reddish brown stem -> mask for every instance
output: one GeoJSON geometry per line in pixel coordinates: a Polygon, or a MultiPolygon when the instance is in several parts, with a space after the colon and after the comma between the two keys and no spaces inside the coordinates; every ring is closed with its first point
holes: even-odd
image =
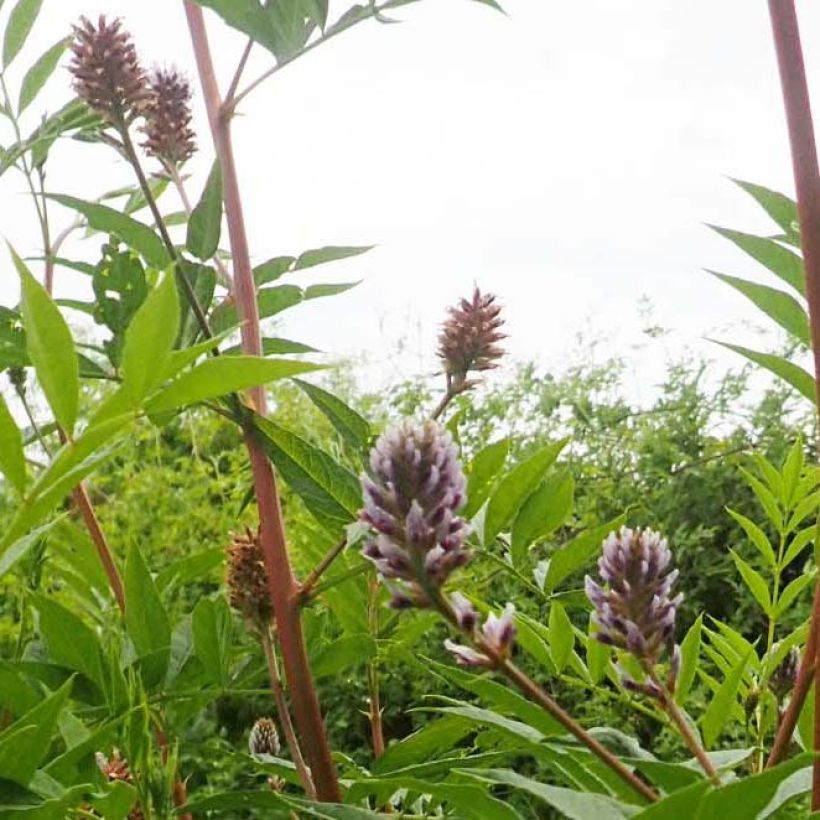
{"type": "MultiPolygon", "coordinates": [[[[286,678],[291,695],[296,727],[312,773],[318,799],[330,802],[341,802],[341,794],[326,735],[321,711],[306,653],[300,615],[299,587],[291,567],[273,469],[252,431],[246,429],[245,440],[250,459],[260,522],[260,542],[268,572],[268,580],[286,678]]],[[[225,113],[216,78],[201,7],[190,0],[185,0],[184,5],[214,143],[222,171],[224,204],[233,263],[236,302],[241,321],[242,348],[246,354],[261,355],[262,349],[257,302],[237,175],[231,141],[230,118],[225,113]]],[[[258,413],[264,414],[266,406],[264,390],[260,387],[252,391],[252,400],[258,413]]]]}
{"type": "Polygon", "coordinates": [[[302,602],[308,601],[316,585],[324,573],[344,550],[347,545],[347,540],[344,536],[332,547],[328,551],[300,585],[299,595],[302,602]]]}
{"type": "MultiPolygon", "coordinates": [[[[816,399],[820,413],[820,177],[808,88],[794,0],[769,0],[769,8],[789,135],[796,192],[800,238],[806,282],[806,292],[814,362],[816,399]]],[[[776,763],[785,752],[814,676],[820,674],[817,661],[818,639],[818,620],[820,616],[820,597],[816,589],[810,632],[806,645],[797,684],[789,706],[777,734],[768,765],[776,763]]],[[[814,763],[812,797],[812,808],[820,808],[820,758],[814,763]]],[[[820,750],[820,709],[815,709],[814,744],[815,751],[820,750]]]]}

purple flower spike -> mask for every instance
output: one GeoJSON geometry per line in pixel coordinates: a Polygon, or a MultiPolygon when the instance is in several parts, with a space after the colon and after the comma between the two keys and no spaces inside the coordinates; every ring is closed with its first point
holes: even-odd
{"type": "Polygon", "coordinates": [[[363,548],[363,555],[373,562],[384,579],[399,582],[400,588],[394,593],[394,600],[401,600],[403,605],[425,606],[429,601],[425,590],[438,589],[455,569],[467,563],[471,556],[463,546],[470,527],[456,514],[466,501],[465,481],[451,437],[435,422],[429,421],[420,427],[408,422],[382,434],[370,456],[371,475],[362,478],[365,505],[359,517],[375,531],[363,548]]]}
{"type": "Polygon", "coordinates": [[[473,607],[470,601],[460,593],[456,592],[450,598],[452,606],[456,616],[459,627],[466,632],[472,632],[476,625],[478,618],[478,614],[473,607]]]}
{"type": "MultiPolygon", "coordinates": [[[[680,652],[674,640],[675,617],[683,596],[670,597],[671,590],[678,576],[678,570],[670,571],[672,556],[665,539],[653,531],[622,527],[618,533],[611,533],[603,543],[603,552],[598,564],[599,572],[607,588],[601,586],[588,576],[584,579],[586,594],[595,609],[595,619],[598,631],[595,637],[602,643],[629,651],[648,669],[654,666],[665,652],[669,654],[670,663],[667,686],[673,692],[680,664],[680,652]]],[[[640,685],[624,681],[634,689],[640,685]]]]}

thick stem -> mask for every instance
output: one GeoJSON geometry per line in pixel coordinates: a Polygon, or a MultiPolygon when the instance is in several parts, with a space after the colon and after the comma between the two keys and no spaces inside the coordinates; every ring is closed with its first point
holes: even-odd
{"type": "MultiPolygon", "coordinates": [[[[250,459],[260,522],[260,545],[264,555],[285,674],[292,700],[296,727],[313,776],[318,799],[329,802],[341,802],[341,794],[304,642],[300,614],[299,588],[291,567],[273,469],[252,431],[246,429],[245,440],[250,459]]],[[[224,203],[233,263],[236,303],[242,323],[241,331],[243,352],[250,355],[262,355],[262,347],[257,302],[236,169],[231,142],[229,117],[225,117],[207,37],[202,7],[189,0],[185,0],[184,5],[214,143],[222,171],[224,203]]],[[[258,412],[264,414],[266,407],[265,391],[261,387],[252,391],[252,399],[258,412]]]]}
{"type": "Polygon", "coordinates": [[[316,799],[315,788],[310,771],[307,767],[291,720],[278,670],[278,663],[268,629],[264,631],[259,635],[269,671],[271,690],[273,696],[286,744],[289,750],[295,766],[306,792],[311,799],[316,799]]]}
{"type": "MultiPolygon", "coordinates": [[[[816,399],[820,411],[820,177],[807,81],[794,0],[769,0],[769,9],[790,141],[796,193],[800,238],[806,282],[806,292],[814,362],[816,399]]],[[[817,623],[820,618],[820,598],[816,588],[811,626],[797,683],[789,706],[777,734],[768,765],[772,765],[784,754],[809,689],[813,673],[819,676],[817,623]]],[[[820,808],[820,757],[814,763],[812,798],[812,808],[820,808]]],[[[815,751],[820,750],[820,710],[815,710],[815,751]]]]}

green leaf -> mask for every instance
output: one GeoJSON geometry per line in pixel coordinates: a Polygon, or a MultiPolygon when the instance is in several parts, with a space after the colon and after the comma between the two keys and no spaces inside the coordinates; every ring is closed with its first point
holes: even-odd
{"type": "Polygon", "coordinates": [[[716,343],[743,356],[758,365],[768,370],[786,382],[811,402],[815,402],[815,388],[814,377],[801,367],[780,356],[755,351],[739,346],[723,342],[712,340],[716,343]]]}
{"type": "Polygon", "coordinates": [[[322,412],[345,441],[353,447],[360,450],[366,447],[371,437],[371,430],[369,422],[340,399],[332,394],[314,385],[299,379],[293,380],[310,399],[317,408],[322,412]]]}
{"type": "Polygon", "coordinates": [[[759,479],[744,468],[739,468],[741,473],[746,481],[751,487],[763,509],[769,519],[779,531],[783,529],[784,525],[783,516],[775,496],[759,479]]]}
{"type": "Polygon", "coordinates": [[[538,540],[546,537],[565,522],[572,510],[574,491],[574,479],[568,470],[561,470],[545,479],[538,489],[526,500],[515,519],[512,529],[511,552],[513,565],[519,567],[524,560],[529,546],[538,540]]]}
{"type": "Polygon", "coordinates": [[[597,624],[593,612],[591,612],[588,619],[586,649],[586,664],[592,684],[598,684],[604,677],[612,651],[610,647],[602,643],[594,637],[597,632],[597,624]]]}
{"type": "Polygon", "coordinates": [[[793,200],[780,193],[756,184],[736,179],[732,179],[735,183],[755,199],[772,219],[783,231],[786,235],[794,239],[798,218],[796,204],[793,200]]]}
{"type": "Polygon", "coordinates": [[[779,618],[786,612],[803,590],[813,582],[816,576],[816,571],[812,571],[799,576],[789,583],[782,592],[777,601],[774,611],[774,617],[779,618]]]}
{"type": "Polygon", "coordinates": [[[544,583],[544,592],[550,594],[564,579],[590,562],[594,556],[600,552],[603,540],[612,532],[617,530],[623,523],[623,515],[611,521],[582,533],[554,552],[550,559],[544,583]]]}
{"type": "Polygon", "coordinates": [[[364,633],[345,635],[339,637],[324,647],[311,658],[311,667],[316,680],[339,675],[375,656],[376,650],[376,642],[371,635],[364,633]]]}
{"type": "Polygon", "coordinates": [[[767,615],[771,613],[772,605],[768,586],[764,578],[733,550],[730,551],[731,556],[746,585],[752,593],[755,599],[767,615]]]}
{"type": "Polygon", "coordinates": [[[126,332],[121,361],[123,394],[127,395],[134,407],[138,407],[142,401],[161,381],[178,332],[179,312],[178,292],[173,274],[167,273],[160,284],[151,291],[134,316],[126,332]]]}
{"type": "Polygon", "coordinates": [[[251,356],[231,356],[206,360],[179,377],[146,403],[145,409],[150,416],[231,393],[319,369],[320,365],[281,359],[267,359],[251,356]]]}
{"type": "Polygon", "coordinates": [[[232,621],[231,613],[225,600],[221,597],[215,601],[208,599],[201,599],[194,609],[192,617],[192,629],[195,651],[209,680],[223,687],[229,682],[232,621]]]}
{"type": "Polygon", "coordinates": [[[535,797],[557,811],[564,817],[574,820],[624,820],[633,816],[636,807],[623,804],[606,795],[580,792],[570,789],[545,784],[522,775],[509,769],[463,769],[459,772],[485,783],[504,786],[524,792],[535,797]]]}
{"type": "Polygon", "coordinates": [[[73,682],[70,678],[59,688],[5,729],[0,735],[0,779],[10,780],[24,786],[29,784],[41,762],[45,757],[50,747],[60,713],[67,701],[73,682]]]}
{"type": "Polygon", "coordinates": [[[712,697],[701,720],[705,748],[711,747],[717,739],[722,729],[731,715],[736,696],[742,680],[743,674],[751,656],[746,655],[736,663],[712,697]]]}
{"type": "Polygon", "coordinates": [[[317,284],[311,285],[304,289],[303,300],[307,301],[315,298],[319,298],[336,295],[347,291],[355,287],[361,283],[361,280],[355,282],[345,283],[317,284]]]}
{"type": "Polygon", "coordinates": [[[553,601],[550,606],[549,619],[549,639],[552,656],[557,672],[560,674],[568,663],[574,647],[574,635],[573,626],[563,606],[557,601],[553,601]]]}
{"type": "Polygon", "coordinates": [[[813,544],[816,534],[816,525],[812,524],[811,526],[807,527],[796,534],[786,550],[781,566],[781,570],[794,560],[809,544],[813,544]]]}
{"type": "Polygon", "coordinates": [[[11,414],[1,394],[0,396],[0,470],[11,485],[21,494],[25,492],[26,478],[26,473],[22,434],[11,414]]]}
{"type": "Polygon", "coordinates": [[[805,275],[801,257],[772,239],[709,225],[716,232],[728,239],[771,271],[798,292],[801,296],[805,296],[805,275]]]}
{"type": "Polygon", "coordinates": [[[103,668],[100,644],[95,631],[73,612],[57,602],[42,595],[34,595],[33,604],[39,615],[39,630],[48,650],[49,661],[82,674],[102,689],[104,685],[103,678],[103,668]]]}
{"type": "Polygon", "coordinates": [[[137,251],[153,267],[163,271],[171,262],[166,248],[159,236],[148,226],[108,206],[82,200],[67,195],[51,194],[50,198],[69,208],[77,211],[85,217],[91,227],[97,230],[113,234],[137,251]]]}
{"type": "Polygon", "coordinates": [[[388,773],[415,764],[428,761],[439,752],[452,750],[460,740],[473,731],[472,725],[466,720],[455,717],[445,717],[429,723],[420,729],[390,744],[381,758],[375,762],[372,770],[376,773],[388,773]]]}
{"type": "Polygon", "coordinates": [[[805,309],[789,294],[771,287],[713,271],[707,271],[722,281],[736,289],[745,296],[757,307],[777,323],[781,327],[807,347],[811,345],[808,319],[805,309]]]}
{"type": "Polygon", "coordinates": [[[280,256],[269,259],[265,262],[258,265],[253,268],[253,275],[255,283],[257,287],[279,278],[284,274],[291,271],[296,258],[292,256],[280,256]]]}
{"type": "Polygon", "coordinates": [[[506,460],[511,444],[511,438],[505,438],[488,445],[476,454],[470,464],[469,469],[467,488],[467,501],[464,514],[468,520],[475,515],[486,500],[490,493],[493,481],[502,468],[506,460]]]}
{"type": "Polygon", "coordinates": [[[774,569],[777,565],[777,559],[774,550],[765,534],[756,524],[746,517],[739,513],[727,508],[727,512],[739,523],[763,557],[764,561],[774,569]]]}
{"type": "Polygon", "coordinates": [[[127,554],[124,582],[126,602],[125,623],[128,634],[140,658],[149,658],[151,663],[150,678],[155,682],[164,677],[170,655],[171,631],[169,620],[152,577],[137,546],[133,543],[127,554]]]}
{"type": "Polygon", "coordinates": [[[489,500],[484,523],[484,544],[490,544],[496,537],[513,519],[525,501],[540,484],[547,469],[551,466],[569,440],[564,439],[556,443],[548,445],[511,470],[498,485],[489,500]]]}
{"type": "Polygon", "coordinates": [[[684,702],[690,690],[695,678],[699,662],[702,632],[702,623],[703,617],[701,613],[689,629],[681,644],[681,664],[675,691],[675,700],[680,703],[684,702]]]}
{"type": "Polygon", "coordinates": [[[21,282],[21,310],[25,326],[28,355],[35,368],[39,382],[57,421],[70,435],[73,431],[78,411],[79,389],[79,367],[71,334],[59,310],[42,286],[38,283],[15,251],[10,248],[21,282]]]}
{"type": "Polygon", "coordinates": [[[281,474],[282,478],[303,501],[308,509],[331,534],[338,538],[339,528],[345,526],[355,519],[362,504],[361,486],[356,475],[336,461],[325,452],[268,419],[255,415],[254,423],[260,434],[260,444],[281,474]]]}
{"type": "Polygon", "coordinates": [[[34,100],[53,73],[70,40],[65,37],[49,48],[26,73],[22,81],[18,109],[18,114],[22,113],[34,100]]]}
{"type": "Polygon", "coordinates": [[[22,48],[39,14],[42,4],[42,0],[20,0],[12,10],[7,23],[3,44],[3,67],[7,68],[22,48]]]}
{"type": "Polygon", "coordinates": [[[295,261],[293,268],[294,271],[303,269],[364,254],[376,246],[371,245],[369,246],[328,246],[303,252],[295,261]]]}
{"type": "Polygon", "coordinates": [[[707,780],[701,779],[686,787],[675,791],[634,816],[635,820],[685,820],[693,820],[700,817],[697,811],[702,801],[704,794],[712,788],[707,780]]]}
{"type": "Polygon", "coordinates": [[[186,244],[189,251],[200,260],[205,261],[213,257],[218,248],[221,230],[222,214],[222,180],[221,167],[217,158],[213,164],[201,197],[191,214],[188,224],[186,244]]]}

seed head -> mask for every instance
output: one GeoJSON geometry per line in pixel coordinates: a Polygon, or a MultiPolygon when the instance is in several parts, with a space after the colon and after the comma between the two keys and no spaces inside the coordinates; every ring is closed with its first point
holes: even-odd
{"type": "Polygon", "coordinates": [[[257,720],[252,728],[249,738],[249,750],[252,755],[266,755],[277,756],[280,750],[279,736],[273,720],[267,717],[262,717],[257,720]]]}
{"type": "MultiPolygon", "coordinates": [[[[484,623],[481,632],[476,641],[478,649],[461,645],[445,639],[444,646],[454,657],[457,663],[462,666],[471,666],[494,667],[509,655],[516,633],[514,620],[515,608],[513,604],[508,603],[500,616],[490,613],[484,623]],[[490,651],[481,651],[482,647],[490,651]]],[[[461,626],[462,618],[459,613],[459,605],[455,600],[451,599],[461,626]]],[[[464,631],[468,634],[472,634],[473,628],[465,626],[464,631]]]]}
{"type": "Polygon", "coordinates": [[[78,96],[110,123],[129,123],[143,112],[151,96],[130,35],[122,30],[120,18],[109,22],[101,15],[96,26],[84,16],[74,28],[74,41],[71,47],[72,59],[69,69],[74,78],[73,86],[78,96]]]}
{"type": "Polygon", "coordinates": [[[227,581],[230,604],[242,614],[250,625],[258,630],[266,629],[272,618],[272,608],[268,588],[267,573],[261,548],[259,544],[258,536],[247,530],[245,535],[236,535],[227,550],[228,554],[227,581]]]}
{"type": "Polygon", "coordinates": [[[467,563],[472,555],[463,546],[469,530],[467,523],[456,514],[466,501],[465,480],[450,435],[432,420],[419,427],[408,422],[383,434],[372,451],[370,461],[371,475],[362,477],[365,505],[359,516],[376,531],[364,547],[363,554],[374,563],[383,577],[400,581],[402,586],[394,591],[393,605],[398,608],[410,606],[426,606],[429,602],[425,589],[439,588],[454,569],[467,563]]]}
{"type": "Polygon", "coordinates": [[[585,578],[586,595],[594,606],[598,632],[595,637],[603,643],[627,650],[643,663],[645,668],[654,666],[665,651],[670,654],[670,688],[674,688],[674,679],[680,663],[674,640],[675,616],[683,596],[670,597],[670,591],[678,576],[678,570],[667,572],[673,558],[665,540],[651,530],[633,530],[623,526],[618,533],[611,533],[603,543],[603,553],[598,564],[600,576],[609,585],[606,590],[589,577],[585,578]]]}
{"type": "Polygon", "coordinates": [[[190,103],[192,94],[189,82],[176,69],[156,69],[150,76],[148,81],[150,94],[145,111],[145,122],[144,131],[146,138],[143,146],[148,154],[157,158],[165,164],[174,166],[182,164],[192,156],[196,149],[194,132],[191,128],[191,114],[190,103]]]}
{"type": "Polygon", "coordinates": [[[485,371],[497,367],[497,361],[505,352],[496,344],[506,336],[499,331],[504,322],[500,317],[501,307],[495,304],[496,297],[491,294],[481,294],[476,286],[471,300],[463,297],[459,304],[448,309],[448,316],[439,335],[439,355],[443,362],[449,382],[463,390],[472,387],[476,381],[467,381],[467,374],[472,371],[485,371]]]}

